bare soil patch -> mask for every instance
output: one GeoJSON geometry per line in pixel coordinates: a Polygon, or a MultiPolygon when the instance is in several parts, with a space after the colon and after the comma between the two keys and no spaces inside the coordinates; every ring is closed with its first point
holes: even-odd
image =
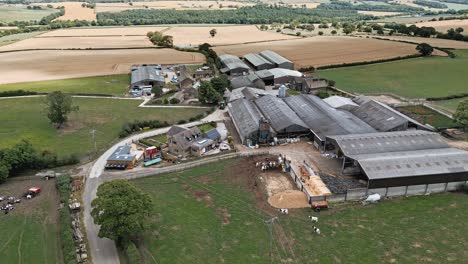
{"type": "Polygon", "coordinates": [[[49,51],[45,50],[39,51],[29,51],[5,53],[0,54],[0,71],[2,71],[2,76],[0,83],[12,83],[29,81],[52,80],[81,77],[117,74],[129,73],[131,65],[136,64],[167,64],[190,63],[203,63],[205,59],[202,54],[177,51],[172,49],[133,49],[131,50],[77,50],[49,51]]]}
{"type": "MultiPolygon", "coordinates": [[[[13,196],[22,199],[21,203],[14,205],[15,209],[11,213],[11,214],[28,216],[33,215],[41,217],[47,222],[53,223],[57,223],[58,219],[58,211],[59,203],[58,194],[55,187],[55,181],[53,180],[46,181],[40,178],[23,177],[19,178],[14,178],[0,185],[0,196],[13,196]],[[37,187],[41,188],[41,194],[31,200],[27,200],[21,196],[31,187],[37,187]]],[[[8,218],[8,215],[4,216],[8,218]]]]}
{"type": "Polygon", "coordinates": [[[234,9],[238,7],[247,6],[251,6],[255,4],[251,3],[232,1],[224,1],[220,2],[216,1],[158,1],[154,2],[132,2],[132,6],[127,3],[97,3],[96,8],[96,12],[120,12],[125,10],[146,9],[161,9],[191,10],[223,10],[234,9]]]}
{"type": "Polygon", "coordinates": [[[67,21],[65,20],[80,20],[95,21],[96,17],[95,10],[90,8],[82,7],[82,2],[61,2],[57,3],[34,3],[34,5],[40,5],[45,6],[50,4],[51,5],[55,8],[60,6],[64,6],[65,8],[65,12],[64,16],[59,17],[55,20],[67,21]]]}
{"type": "Polygon", "coordinates": [[[296,68],[307,66],[320,66],[353,62],[368,61],[391,58],[399,56],[404,56],[416,53],[415,45],[404,43],[385,41],[367,38],[347,37],[313,37],[294,40],[287,40],[258,43],[226,46],[218,46],[213,49],[219,54],[232,54],[242,56],[251,52],[259,52],[266,49],[272,50],[294,62],[296,68]]]}

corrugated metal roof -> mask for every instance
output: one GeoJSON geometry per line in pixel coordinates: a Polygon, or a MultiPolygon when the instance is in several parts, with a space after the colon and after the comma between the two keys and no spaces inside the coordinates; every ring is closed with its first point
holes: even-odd
{"type": "Polygon", "coordinates": [[[274,78],[273,72],[272,74],[269,70],[259,70],[261,71],[256,71],[255,73],[258,77],[262,79],[265,78],[274,78]]]}
{"type": "Polygon", "coordinates": [[[219,58],[221,62],[225,67],[228,70],[238,69],[239,68],[249,70],[250,68],[242,61],[236,56],[226,54],[219,56],[219,58]]]}
{"type": "Polygon", "coordinates": [[[298,71],[281,68],[275,68],[267,70],[272,74],[273,74],[275,79],[280,78],[286,76],[298,77],[302,77],[303,75],[302,73],[298,71]]]}
{"type": "Polygon", "coordinates": [[[331,136],[326,137],[333,140],[337,143],[344,155],[352,158],[356,158],[356,156],[364,154],[372,154],[393,152],[410,151],[415,150],[430,149],[449,148],[448,144],[444,142],[439,134],[420,130],[409,131],[387,132],[364,134],[331,136]]]}
{"type": "Polygon", "coordinates": [[[271,95],[267,95],[262,97],[255,100],[255,103],[264,116],[268,119],[271,125],[276,132],[305,132],[309,131],[307,126],[287,104],[281,99],[271,95]]]}
{"type": "Polygon", "coordinates": [[[288,63],[292,63],[291,61],[274,52],[270,50],[267,50],[260,52],[260,55],[270,61],[276,64],[288,63]]]}
{"type": "Polygon", "coordinates": [[[161,82],[165,82],[165,80],[164,75],[162,71],[156,69],[155,66],[139,66],[131,72],[131,83],[132,85],[139,82],[146,80],[152,80],[161,82]]]}
{"type": "Polygon", "coordinates": [[[383,132],[390,131],[401,126],[405,126],[409,121],[393,111],[372,100],[367,101],[363,102],[356,108],[349,111],[357,116],[371,126],[377,130],[383,132]]]}
{"type": "Polygon", "coordinates": [[[231,115],[232,120],[234,123],[242,140],[250,137],[253,133],[258,131],[259,127],[259,122],[262,117],[262,115],[251,101],[244,99],[239,99],[228,104],[228,108],[231,115]]]}
{"type": "Polygon", "coordinates": [[[249,93],[256,95],[254,96],[256,97],[264,95],[271,94],[273,95],[276,92],[272,91],[268,91],[260,89],[249,87],[240,87],[242,88],[233,89],[230,94],[229,98],[229,102],[231,102],[242,98],[246,98],[246,94],[245,90],[249,90],[249,93]]]}
{"type": "Polygon", "coordinates": [[[358,156],[358,162],[365,173],[370,180],[406,177],[433,175],[440,174],[463,173],[468,173],[468,152],[462,150],[451,148],[441,148],[443,149],[420,150],[401,152],[390,152],[377,155],[373,154],[366,154],[358,156]]]}
{"type": "Polygon", "coordinates": [[[258,54],[251,53],[244,55],[244,59],[246,60],[254,66],[256,67],[264,65],[268,65],[273,66],[273,64],[269,61],[263,57],[258,54]]]}
{"type": "Polygon", "coordinates": [[[330,96],[332,97],[325,98],[324,101],[332,107],[336,109],[348,110],[348,111],[354,108],[358,107],[358,105],[352,101],[352,99],[340,96],[330,96]]]}
{"type": "Polygon", "coordinates": [[[323,141],[325,140],[325,136],[338,135],[355,134],[372,133],[377,131],[355,116],[348,112],[335,109],[316,96],[312,95],[305,95],[301,95],[288,97],[284,99],[285,101],[291,108],[318,137],[323,141]]]}

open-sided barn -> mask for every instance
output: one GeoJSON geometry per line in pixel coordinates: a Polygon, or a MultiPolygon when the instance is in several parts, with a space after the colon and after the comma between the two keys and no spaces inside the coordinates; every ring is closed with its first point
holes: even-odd
{"type": "Polygon", "coordinates": [[[424,131],[399,131],[395,132],[388,132],[353,135],[327,136],[327,142],[335,146],[337,152],[343,159],[343,168],[350,166],[358,166],[362,174],[368,181],[368,188],[377,188],[453,182],[464,181],[468,180],[468,152],[462,150],[451,148],[446,144],[438,134],[424,131]]]}
{"type": "Polygon", "coordinates": [[[241,75],[245,73],[249,72],[250,68],[241,60],[236,56],[227,54],[226,54],[219,56],[220,61],[223,67],[220,71],[229,75],[241,75]]]}
{"type": "Polygon", "coordinates": [[[131,74],[131,87],[150,86],[158,85],[162,88],[165,84],[165,80],[163,72],[159,70],[157,66],[153,66],[150,65],[146,66],[137,66],[132,69],[131,74]]]}

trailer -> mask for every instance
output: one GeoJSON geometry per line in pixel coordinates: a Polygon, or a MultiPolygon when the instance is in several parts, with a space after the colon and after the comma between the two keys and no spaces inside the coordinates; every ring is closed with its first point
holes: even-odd
{"type": "Polygon", "coordinates": [[[157,159],[150,160],[143,163],[144,167],[146,167],[160,163],[163,160],[160,158],[155,158],[157,159]]]}

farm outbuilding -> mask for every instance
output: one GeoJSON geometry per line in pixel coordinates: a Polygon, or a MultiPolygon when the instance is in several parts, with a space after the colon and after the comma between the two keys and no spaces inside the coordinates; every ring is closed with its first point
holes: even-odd
{"type": "Polygon", "coordinates": [[[268,70],[261,70],[254,73],[266,84],[264,85],[274,85],[274,77],[273,73],[272,73],[268,70]]]}
{"type": "Polygon", "coordinates": [[[323,78],[305,77],[294,77],[289,84],[290,89],[295,89],[293,90],[299,91],[306,94],[311,92],[311,91],[328,87],[328,80],[323,78]]]}
{"type": "Polygon", "coordinates": [[[271,91],[266,91],[266,90],[249,87],[240,87],[242,88],[233,89],[230,93],[228,98],[228,102],[230,102],[243,98],[250,100],[266,95],[275,93],[271,91]]]}
{"type": "Polygon", "coordinates": [[[367,179],[369,188],[378,188],[440,183],[468,181],[468,152],[458,149],[450,148],[437,133],[422,131],[397,131],[395,132],[387,132],[352,135],[328,136],[327,142],[335,147],[336,153],[343,158],[343,169],[350,167],[358,167],[362,175],[367,179]]]}
{"type": "Polygon", "coordinates": [[[330,105],[332,107],[336,109],[351,111],[350,110],[360,107],[355,103],[354,103],[352,99],[344,97],[338,96],[330,96],[332,97],[325,98],[323,101],[330,105]]]}
{"type": "Polygon", "coordinates": [[[307,126],[285,102],[281,99],[277,97],[271,95],[267,95],[262,97],[255,100],[255,103],[260,111],[266,118],[270,122],[271,126],[275,131],[277,136],[284,137],[308,134],[309,130],[307,126]]]}
{"type": "Polygon", "coordinates": [[[248,145],[256,144],[258,140],[258,133],[261,119],[264,118],[253,102],[243,98],[230,102],[228,105],[228,111],[232,119],[233,123],[240,138],[242,143],[248,145]]]}
{"type": "Polygon", "coordinates": [[[136,155],[131,154],[131,147],[127,145],[123,145],[125,146],[120,146],[111,154],[107,160],[107,165],[123,165],[127,167],[133,167],[136,163],[136,155]]]}
{"type": "Polygon", "coordinates": [[[135,88],[143,86],[152,86],[159,85],[160,87],[164,87],[165,83],[164,73],[158,69],[161,67],[148,65],[146,66],[136,66],[132,67],[131,76],[131,88],[135,88]]]}
{"type": "Polygon", "coordinates": [[[243,75],[244,73],[248,73],[250,69],[248,65],[247,65],[241,60],[236,56],[227,54],[225,54],[218,57],[223,67],[223,68],[219,70],[223,73],[234,76],[239,75],[243,75]]]}
{"type": "Polygon", "coordinates": [[[251,87],[261,89],[265,89],[265,82],[261,79],[255,74],[252,73],[247,75],[235,77],[231,79],[231,86],[234,90],[235,89],[242,87],[251,87]]]}
{"type": "Polygon", "coordinates": [[[303,121],[307,125],[311,132],[312,139],[316,147],[320,149],[324,149],[326,136],[333,135],[362,134],[375,132],[375,130],[367,124],[349,112],[336,109],[333,108],[318,97],[313,95],[308,95],[302,94],[302,95],[287,97],[284,100],[290,107],[303,121]]]}
{"type": "Polygon", "coordinates": [[[274,68],[275,66],[273,63],[258,54],[250,53],[244,56],[244,60],[256,70],[261,70],[274,68]]]}
{"type": "MultiPolygon", "coordinates": [[[[284,84],[292,82],[295,78],[302,77],[304,77],[302,73],[298,71],[281,68],[275,68],[267,70],[269,73],[273,74],[274,84],[284,84]]],[[[261,72],[257,74],[262,74],[261,72]]]]}
{"type": "Polygon", "coordinates": [[[293,62],[270,50],[266,50],[261,52],[260,51],[260,56],[271,62],[275,67],[280,68],[293,70],[294,69],[294,65],[293,62]]]}

